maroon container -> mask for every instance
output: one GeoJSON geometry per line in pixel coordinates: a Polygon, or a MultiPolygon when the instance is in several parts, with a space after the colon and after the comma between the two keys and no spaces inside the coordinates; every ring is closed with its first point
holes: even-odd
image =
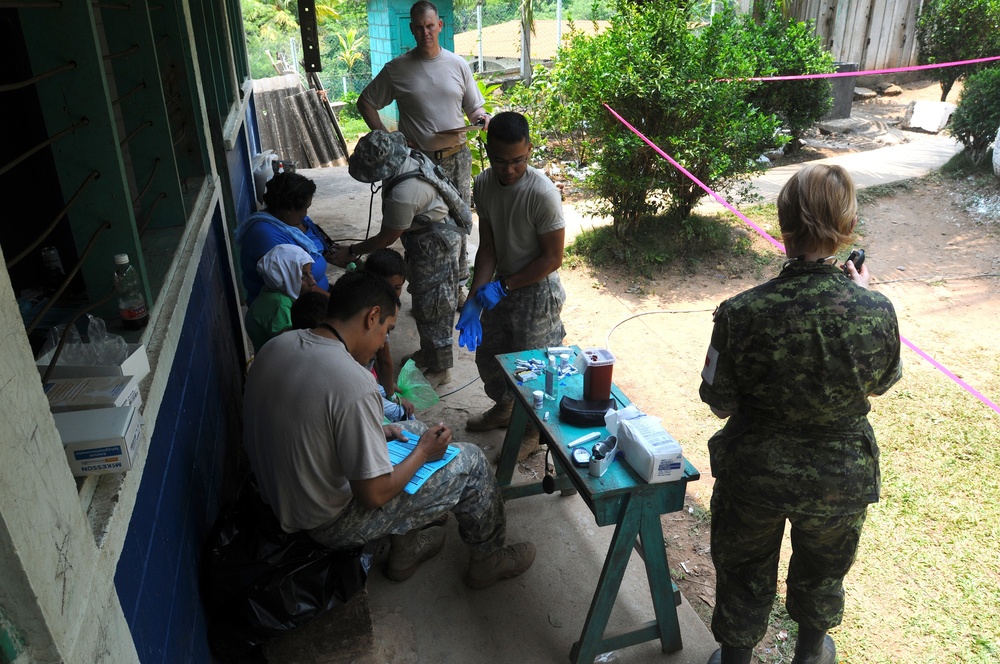
{"type": "Polygon", "coordinates": [[[583,375],[583,399],[588,400],[605,400],[610,398],[614,362],[615,358],[611,352],[605,349],[590,348],[582,352],[585,367],[583,375]]]}

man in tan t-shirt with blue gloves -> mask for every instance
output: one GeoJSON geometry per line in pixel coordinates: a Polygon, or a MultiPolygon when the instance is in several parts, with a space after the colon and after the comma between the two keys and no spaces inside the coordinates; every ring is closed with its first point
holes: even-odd
{"type": "MultiPolygon", "coordinates": [[[[508,426],[514,401],[494,355],[560,345],[566,334],[560,316],[566,297],[557,273],[562,261],[565,235],[560,192],[543,172],[528,166],[532,146],[527,121],[520,113],[504,112],[492,118],[487,133],[487,150],[491,167],[475,178],[473,194],[480,222],[480,246],[476,256],[472,294],[463,307],[457,327],[460,331],[459,344],[476,352],[476,361],[487,395],[497,403],[483,414],[469,418],[465,427],[472,431],[484,431],[508,426]]],[[[539,449],[539,431],[529,424],[517,459],[522,460],[539,449]]]]}
{"type": "MultiPolygon", "coordinates": [[[[410,12],[410,29],[416,44],[416,48],[389,61],[359,96],[357,108],[370,129],[388,131],[377,111],[396,101],[399,112],[399,131],[405,136],[410,147],[418,149],[434,161],[455,185],[466,205],[470,205],[471,155],[464,133],[439,134],[435,132],[462,127],[468,118],[469,124],[487,124],[488,116],[484,108],[485,101],[473,77],[468,63],[461,57],[441,47],[438,39],[444,25],[434,4],[421,0],[412,6],[410,12]]],[[[463,237],[459,257],[459,271],[462,282],[468,278],[467,238],[463,237]]]]}

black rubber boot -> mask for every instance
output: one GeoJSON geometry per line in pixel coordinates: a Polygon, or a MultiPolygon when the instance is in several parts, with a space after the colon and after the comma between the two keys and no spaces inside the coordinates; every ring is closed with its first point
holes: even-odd
{"type": "Polygon", "coordinates": [[[835,645],[831,637],[827,635],[826,630],[820,630],[800,625],[798,638],[796,643],[795,654],[791,664],[835,664],[837,658],[835,645]]]}
{"type": "Polygon", "coordinates": [[[750,664],[752,653],[752,649],[738,648],[723,646],[722,648],[715,651],[709,659],[707,664],[750,664]]]}

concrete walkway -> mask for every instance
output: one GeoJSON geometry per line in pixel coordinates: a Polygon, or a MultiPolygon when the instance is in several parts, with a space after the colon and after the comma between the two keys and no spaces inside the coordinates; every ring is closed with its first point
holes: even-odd
{"type": "MultiPolygon", "coordinates": [[[[375,637],[375,651],[358,662],[366,664],[513,662],[528,664],[567,662],[572,644],[579,639],[614,528],[597,528],[593,514],[580,497],[542,496],[515,500],[507,504],[509,541],[531,540],[538,548],[534,566],[520,577],[477,592],[464,587],[463,580],[469,552],[459,539],[455,519],[449,521],[447,542],[442,553],[402,584],[386,580],[381,569],[373,569],[367,582],[375,637]]],[[[368,224],[370,186],[351,180],[346,168],[300,170],[318,185],[309,215],[334,238],[364,238],[368,224]]],[[[491,456],[502,442],[504,430],[475,434],[464,430],[466,416],[483,411],[493,403],[484,395],[472,353],[456,348],[452,382],[437,390],[442,395],[452,391],[440,404],[420,414],[422,422],[444,421],[452,426],[457,440],[477,443],[491,456]]],[[[597,661],[622,663],[703,664],[717,645],[703,622],[686,601],[678,609],[684,648],[676,654],[662,655],[657,641],[603,655],[597,661]]],[[[609,626],[608,632],[654,619],[643,563],[633,552],[609,626]]],[[[395,359],[419,347],[408,294],[403,294],[403,310],[391,339],[395,359]]],[[[371,234],[378,232],[381,217],[376,196],[371,234]]],[[[567,213],[580,225],[587,220],[567,206],[567,213]]],[[[476,231],[469,237],[472,251],[479,245],[476,231]]],[[[343,272],[333,267],[328,273],[332,282],[343,272]]],[[[533,479],[515,476],[515,481],[533,479]]]]}
{"type": "MultiPolygon", "coordinates": [[[[942,166],[963,148],[957,140],[946,136],[928,136],[916,134],[921,137],[909,143],[867,151],[850,153],[808,162],[812,164],[836,164],[845,168],[851,175],[858,189],[888,184],[912,178],[921,177],[942,166]]],[[[774,202],[786,182],[801,168],[803,164],[794,164],[768,170],[752,180],[756,193],[761,195],[764,203],[774,202]]],[[[709,199],[699,204],[697,210],[707,212],[725,209],[719,203],[709,199]]]]}

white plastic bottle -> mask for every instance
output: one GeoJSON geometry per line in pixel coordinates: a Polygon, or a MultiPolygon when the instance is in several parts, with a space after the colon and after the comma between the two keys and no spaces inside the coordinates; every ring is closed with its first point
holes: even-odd
{"type": "Polygon", "coordinates": [[[124,253],[115,255],[115,282],[117,289],[119,313],[124,329],[141,329],[148,324],[149,314],[137,270],[131,266],[128,255],[124,253]]]}

